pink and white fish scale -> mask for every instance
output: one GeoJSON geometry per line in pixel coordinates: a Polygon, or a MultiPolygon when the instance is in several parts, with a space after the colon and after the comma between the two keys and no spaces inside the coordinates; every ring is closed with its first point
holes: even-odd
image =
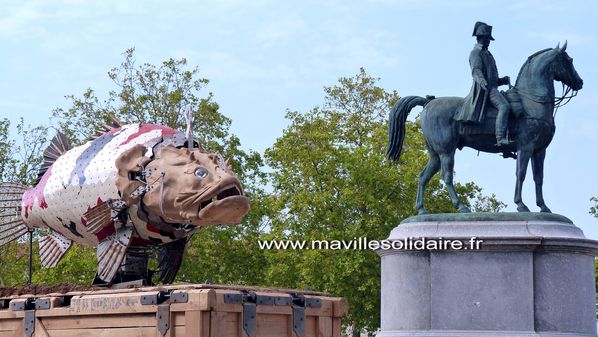
{"type": "MultiPolygon", "coordinates": [[[[165,137],[170,135],[169,143],[176,146],[183,146],[185,139],[184,133],[163,126],[130,124],[109,132],[94,140],[72,149],[60,157],[46,173],[38,186],[27,191],[23,199],[23,221],[30,227],[49,227],[68,238],[79,243],[95,246],[99,243],[98,235],[87,232],[84,222],[83,214],[103,201],[110,199],[120,199],[116,185],[117,169],[115,165],[116,158],[124,152],[138,144],[142,144],[149,150],[146,155],[151,156],[153,147],[165,137]],[[107,137],[113,137],[107,143],[107,137]],[[82,177],[83,184],[79,183],[82,177]]],[[[147,223],[143,222],[136,217],[131,217],[139,236],[143,239],[164,237],[157,233],[147,230],[147,223]]]]}

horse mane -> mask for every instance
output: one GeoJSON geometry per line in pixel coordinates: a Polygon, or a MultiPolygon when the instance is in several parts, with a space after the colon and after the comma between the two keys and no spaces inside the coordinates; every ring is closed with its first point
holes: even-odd
{"type": "Polygon", "coordinates": [[[548,51],[553,50],[553,48],[547,48],[536,52],[530,55],[520,69],[520,70],[517,77],[516,83],[518,82],[520,77],[524,70],[525,69],[529,66],[534,58],[548,51]]]}

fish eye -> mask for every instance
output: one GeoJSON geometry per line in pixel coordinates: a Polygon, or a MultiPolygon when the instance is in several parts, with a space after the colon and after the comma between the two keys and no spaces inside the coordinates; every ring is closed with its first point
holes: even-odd
{"type": "Polygon", "coordinates": [[[200,167],[196,169],[194,173],[196,177],[200,178],[198,179],[203,179],[207,177],[208,176],[208,172],[205,168],[201,167],[200,167]]]}

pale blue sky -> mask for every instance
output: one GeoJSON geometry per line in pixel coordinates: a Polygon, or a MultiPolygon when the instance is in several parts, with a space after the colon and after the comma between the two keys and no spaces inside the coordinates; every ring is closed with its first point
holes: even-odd
{"type": "MultiPolygon", "coordinates": [[[[285,109],[306,111],[322,102],[323,86],[333,85],[338,77],[355,75],[362,66],[369,74],[381,78],[381,86],[405,95],[465,96],[471,84],[467,58],[474,41],[471,35],[474,22],[480,19],[494,26],[494,41],[490,47],[496,59],[500,74],[515,78],[522,63],[530,53],[568,41],[568,51],[585,85],[574,100],[559,111],[556,118],[557,132],[547,153],[545,179],[545,199],[552,211],[569,217],[591,238],[598,239],[598,220],[588,215],[589,197],[598,195],[597,160],[598,126],[598,25],[596,21],[598,1],[554,1],[550,0],[490,1],[475,0],[435,1],[410,0],[334,1],[140,1],[118,0],[0,1],[0,116],[15,120],[22,115],[31,123],[46,123],[53,108],[67,105],[63,95],[81,93],[90,86],[102,95],[113,87],[105,72],[120,63],[124,49],[135,47],[138,62],[156,63],[171,57],[185,57],[212,82],[205,90],[213,92],[222,112],[233,119],[232,131],[240,137],[245,147],[262,151],[273,143],[287,124],[285,109]]],[[[512,209],[515,161],[464,149],[456,156],[456,179],[460,181],[474,180],[488,193],[494,193],[512,209]]],[[[536,211],[531,171],[524,187],[524,201],[536,211]]]]}

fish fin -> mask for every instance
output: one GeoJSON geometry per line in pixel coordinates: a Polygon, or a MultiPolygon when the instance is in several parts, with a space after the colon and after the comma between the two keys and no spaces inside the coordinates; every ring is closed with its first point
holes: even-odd
{"type": "Polygon", "coordinates": [[[41,264],[46,268],[53,268],[63,257],[70,248],[72,244],[72,241],[61,234],[57,232],[53,231],[50,234],[43,237],[39,240],[39,248],[41,264]]]}
{"type": "Polygon", "coordinates": [[[41,167],[38,172],[38,176],[36,181],[36,185],[40,181],[42,177],[58,158],[71,149],[68,139],[66,135],[59,131],[57,133],[51,141],[49,146],[45,150],[43,154],[43,162],[41,167]]]}
{"type": "Polygon", "coordinates": [[[115,129],[123,126],[128,123],[123,122],[115,115],[111,115],[110,118],[112,119],[112,123],[105,124],[98,128],[95,133],[86,140],[87,141],[94,140],[102,135],[115,129]]]}
{"type": "Polygon", "coordinates": [[[97,276],[104,282],[110,283],[123,263],[127,250],[130,244],[133,231],[133,227],[124,227],[117,230],[117,232],[99,243],[96,254],[98,261],[98,267],[97,276]]]}
{"type": "Polygon", "coordinates": [[[120,221],[124,223],[122,218],[123,212],[121,212],[127,208],[125,202],[119,199],[109,199],[104,202],[88,210],[83,216],[86,221],[85,225],[89,233],[96,234],[105,227],[114,223],[114,221],[120,221]]]}
{"type": "Polygon", "coordinates": [[[29,187],[20,184],[10,183],[0,183],[0,246],[13,241],[28,232],[28,228],[21,217],[21,211],[22,195],[29,187]]]}
{"type": "Polygon", "coordinates": [[[173,282],[179,270],[183,260],[184,250],[187,242],[186,238],[164,244],[163,247],[165,251],[164,254],[160,254],[158,261],[158,270],[160,270],[159,281],[165,284],[169,284],[173,282]]]}

